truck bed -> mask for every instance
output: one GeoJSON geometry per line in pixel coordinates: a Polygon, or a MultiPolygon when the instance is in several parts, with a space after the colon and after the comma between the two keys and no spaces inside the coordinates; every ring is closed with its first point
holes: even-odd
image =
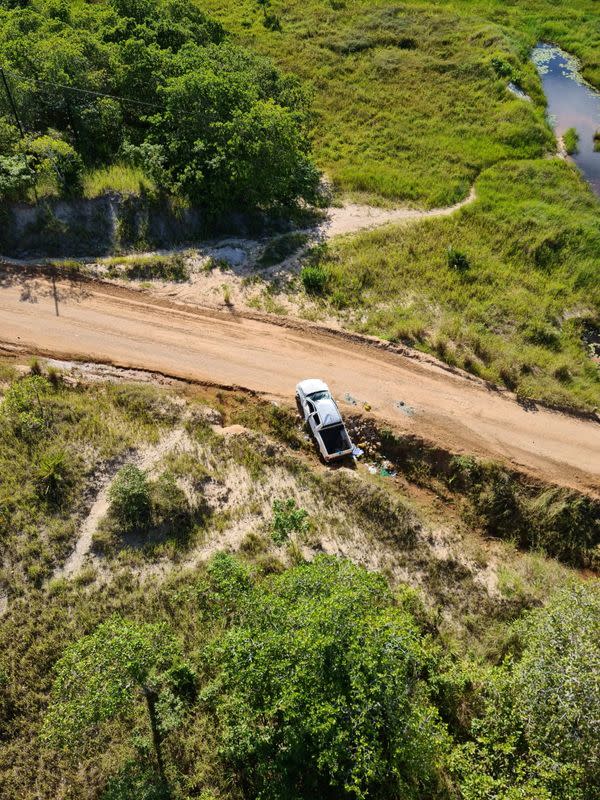
{"type": "Polygon", "coordinates": [[[333,455],[340,452],[349,450],[352,446],[343,424],[339,423],[322,429],[319,432],[326,450],[329,455],[333,455]]]}

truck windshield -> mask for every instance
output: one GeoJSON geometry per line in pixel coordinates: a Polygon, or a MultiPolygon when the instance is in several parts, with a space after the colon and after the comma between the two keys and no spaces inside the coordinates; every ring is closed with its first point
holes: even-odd
{"type": "Polygon", "coordinates": [[[329,391],[322,390],[324,391],[318,391],[309,395],[310,399],[314,401],[314,402],[325,399],[332,399],[329,391]]]}

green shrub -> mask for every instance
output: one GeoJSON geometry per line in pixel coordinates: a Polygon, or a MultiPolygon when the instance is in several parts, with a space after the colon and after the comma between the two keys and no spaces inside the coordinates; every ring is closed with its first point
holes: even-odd
{"type": "Polygon", "coordinates": [[[35,175],[30,158],[23,154],[17,154],[15,155],[0,155],[0,198],[9,201],[25,200],[28,190],[35,184],[35,175]]]}
{"type": "Polygon", "coordinates": [[[49,422],[51,412],[45,399],[51,388],[50,383],[43,377],[39,375],[30,375],[13,382],[5,393],[2,405],[2,410],[13,426],[16,433],[31,441],[49,422]]]}
{"type": "Polygon", "coordinates": [[[302,533],[306,531],[308,527],[308,512],[304,509],[298,508],[293,498],[289,498],[284,501],[276,499],[273,503],[273,515],[271,535],[274,542],[279,545],[283,544],[289,537],[293,533],[302,533]]]}
{"type": "Polygon", "coordinates": [[[470,266],[469,258],[466,254],[450,246],[447,251],[447,262],[449,267],[460,272],[468,270],[470,266]]]}
{"type": "Polygon", "coordinates": [[[37,179],[44,184],[57,184],[59,195],[68,197],[80,193],[82,188],[83,164],[81,157],[71,145],[57,135],[44,135],[36,138],[27,140],[23,145],[26,152],[32,159],[37,179]]]}
{"type": "Polygon", "coordinates": [[[140,529],[149,522],[151,506],[150,495],[150,486],[144,472],[132,464],[128,464],[119,470],[109,490],[110,508],[110,513],[117,523],[121,525],[124,530],[133,530],[140,529]]]}
{"type": "Polygon", "coordinates": [[[328,282],[328,274],[326,270],[319,266],[305,266],[301,271],[300,276],[303,286],[307,293],[316,295],[322,294],[328,282]]]}
{"type": "Polygon", "coordinates": [[[37,467],[37,478],[41,495],[51,505],[59,505],[64,499],[74,482],[75,476],[75,467],[69,454],[63,448],[52,448],[41,454],[37,467]]]}

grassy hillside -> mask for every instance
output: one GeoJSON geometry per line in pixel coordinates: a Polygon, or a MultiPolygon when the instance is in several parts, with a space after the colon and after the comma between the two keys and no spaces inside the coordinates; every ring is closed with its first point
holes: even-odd
{"type": "Polygon", "coordinates": [[[592,409],[600,404],[600,372],[581,341],[585,325],[598,324],[600,308],[599,279],[600,229],[597,201],[572,168],[557,160],[501,164],[484,172],[477,182],[477,201],[456,215],[403,226],[391,226],[334,242],[324,253],[312,257],[328,275],[326,295],[352,327],[393,340],[402,340],[435,353],[444,360],[516,391],[522,399],[541,399],[548,403],[592,409]]]}
{"type": "Polygon", "coordinates": [[[559,42],[584,59],[586,77],[600,82],[597,15],[592,0],[567,3],[538,2],[508,5],[498,2],[391,3],[387,0],[356,0],[350,3],[321,0],[272,2],[270,8],[281,22],[281,30],[267,30],[253,2],[233,3],[228,0],[208,0],[204,5],[244,42],[272,55],[277,61],[312,84],[316,117],[313,132],[317,161],[337,187],[343,191],[434,206],[448,205],[465,196],[476,175],[487,166],[508,158],[533,158],[553,146],[543,119],[544,103],[535,69],[528,61],[529,48],[542,37],[559,42]],[[517,100],[505,89],[509,80],[517,81],[534,99],[533,105],[517,100]]]}
{"type": "Polygon", "coordinates": [[[541,160],[555,150],[553,136],[544,118],[544,99],[537,74],[529,60],[530,47],[541,38],[555,41],[582,58],[585,76],[600,83],[600,30],[593,2],[557,3],[542,1],[507,5],[499,2],[391,3],[387,0],[372,2],[272,2],[268,9],[280,21],[280,29],[268,29],[253,4],[211,0],[207,6],[245,43],[266,53],[313,85],[315,116],[313,131],[316,159],[339,191],[376,203],[405,202],[426,206],[446,205],[464,197],[477,178],[478,201],[457,216],[365,234],[338,243],[316,259],[328,275],[327,297],[348,325],[385,337],[403,340],[437,353],[441,359],[516,390],[522,398],[591,410],[600,404],[600,376],[581,339],[585,326],[597,328],[600,318],[600,251],[598,203],[570,166],[541,160]],[[531,104],[513,97],[506,88],[512,79],[534,99],[531,104]]]}
{"type": "MultiPolygon", "coordinates": [[[[484,800],[483,787],[497,786],[499,798],[517,763],[521,798],[595,799],[594,730],[584,731],[585,748],[565,733],[552,767],[546,762],[553,741],[542,727],[527,729],[512,707],[541,708],[533,693],[542,681],[536,654],[551,643],[561,676],[567,663],[577,687],[593,690],[599,596],[596,582],[582,581],[576,571],[542,554],[543,547],[576,564],[597,558],[597,508],[583,498],[523,482],[498,467],[431,451],[357,417],[349,420],[353,432],[366,440],[366,461],[355,470],[323,468],[293,411],[250,396],[178,385],[134,384],[127,373],[100,369],[60,373],[34,365],[34,371],[2,367],[0,506],[4,612],[0,625],[0,793],[6,797],[102,800],[236,800],[328,797],[389,799],[396,797],[484,800]],[[86,552],[71,572],[63,572],[86,529],[92,534],[86,552]],[[152,696],[156,728],[154,740],[144,697],[152,696]],[[528,612],[550,601],[550,609],[528,622],[528,612]],[[554,631],[569,631],[566,651],[554,631]],[[506,759],[494,766],[495,741],[506,759]]],[[[575,691],[556,713],[556,725],[581,709],[581,698],[575,691]]]]}
{"type": "Polygon", "coordinates": [[[312,84],[316,116],[313,132],[317,161],[339,190],[413,202],[428,206],[448,205],[464,197],[479,170],[503,158],[540,156],[551,144],[544,125],[539,89],[533,68],[522,63],[522,43],[483,19],[462,15],[450,10],[415,4],[396,5],[386,2],[329,3],[325,1],[272,4],[281,21],[281,31],[266,31],[250,2],[242,5],[211,0],[208,7],[235,28],[243,41],[274,55],[278,61],[312,84]],[[518,73],[526,89],[537,97],[537,107],[518,102],[508,93],[501,65],[518,73]]]}

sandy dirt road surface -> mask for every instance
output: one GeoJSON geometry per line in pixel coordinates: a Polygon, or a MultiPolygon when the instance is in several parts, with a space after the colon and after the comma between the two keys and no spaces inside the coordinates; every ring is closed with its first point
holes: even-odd
{"type": "Polygon", "coordinates": [[[526,410],[507,394],[486,387],[482,382],[451,372],[429,357],[399,355],[367,342],[299,322],[275,321],[172,304],[165,299],[104,283],[49,277],[41,272],[0,266],[0,343],[20,348],[23,353],[98,361],[160,372],[169,376],[248,388],[288,402],[293,401],[295,383],[310,376],[326,379],[343,408],[345,396],[370,405],[370,413],[399,430],[413,433],[447,450],[502,460],[540,479],[600,495],[600,423],[538,408],[526,410]]]}

